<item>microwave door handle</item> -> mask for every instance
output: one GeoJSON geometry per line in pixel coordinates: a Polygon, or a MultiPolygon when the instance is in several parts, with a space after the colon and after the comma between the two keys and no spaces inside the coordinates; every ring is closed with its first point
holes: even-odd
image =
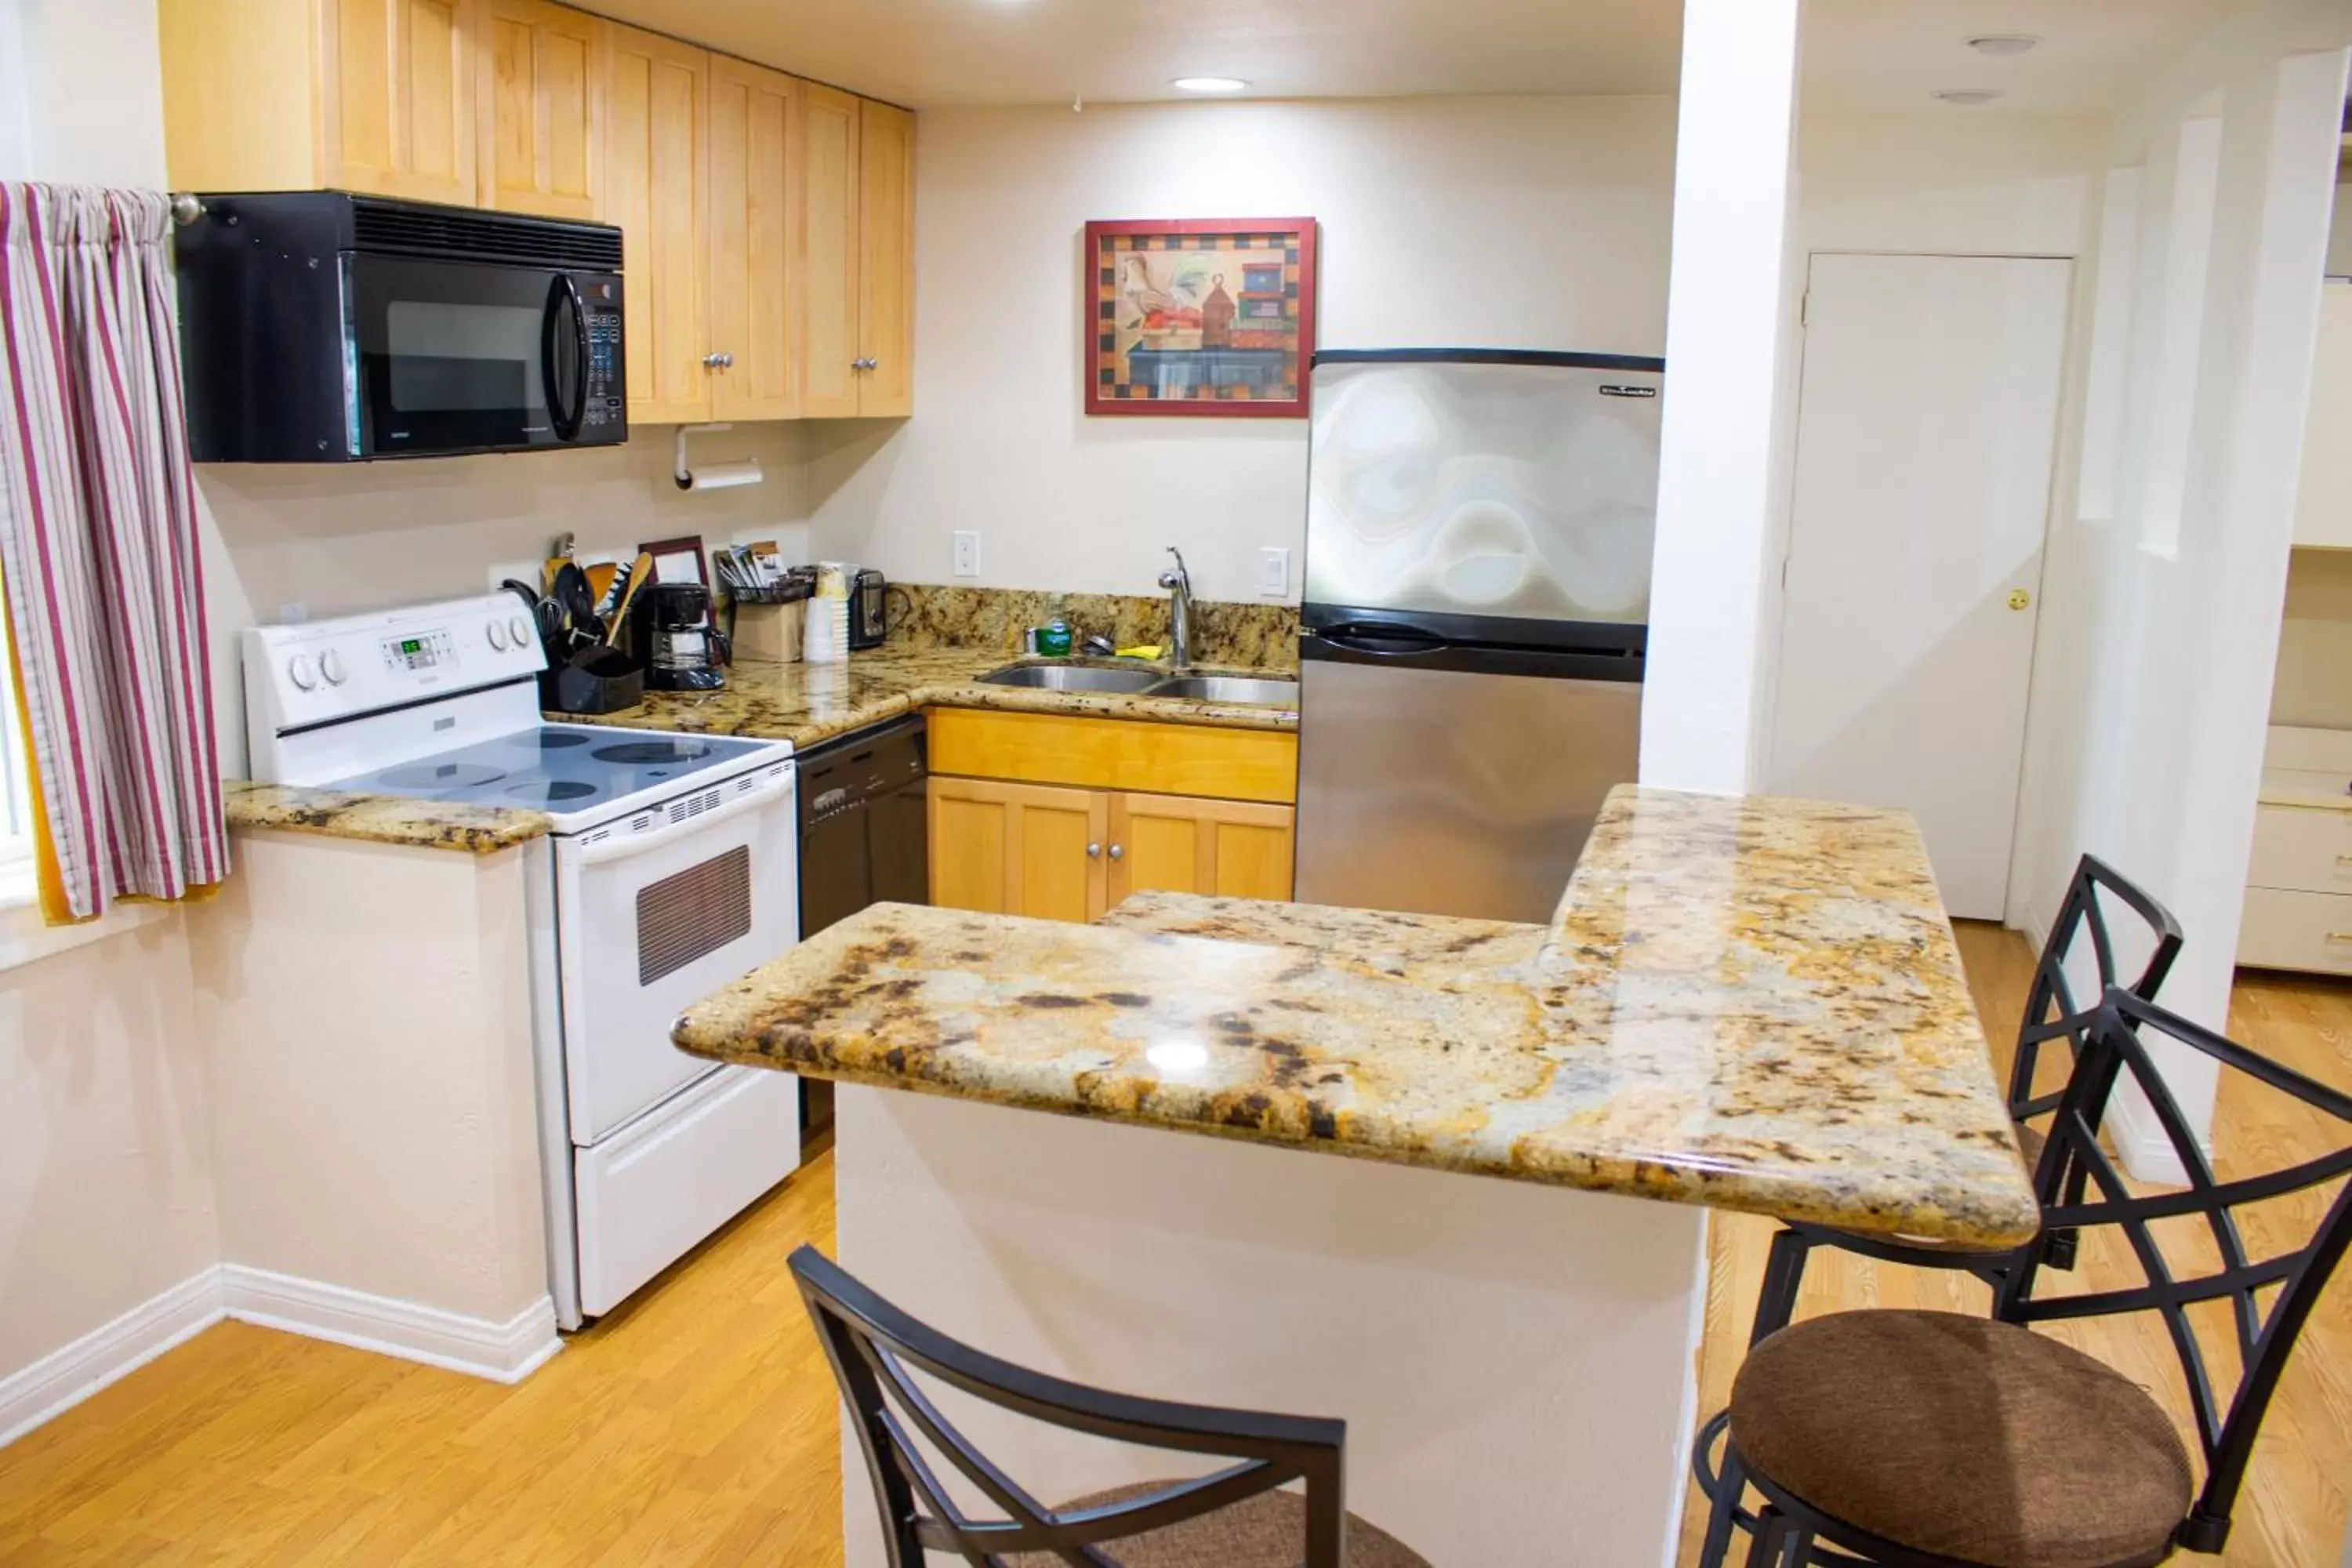
{"type": "Polygon", "coordinates": [[[626,858],[653,850],[680,833],[700,830],[745,813],[761,809],[790,797],[793,788],[793,776],[788,773],[778,778],[763,782],[759,787],[735,795],[699,815],[643,833],[619,834],[585,844],[580,851],[580,862],[586,867],[626,858]]]}
{"type": "Polygon", "coordinates": [[[556,437],[568,443],[577,438],[585,418],[590,344],[585,308],[576,285],[570,273],[557,273],[551,289],[543,321],[542,341],[542,370],[545,393],[556,437]],[[559,308],[570,311],[575,351],[573,395],[567,403],[555,369],[559,308]]]}

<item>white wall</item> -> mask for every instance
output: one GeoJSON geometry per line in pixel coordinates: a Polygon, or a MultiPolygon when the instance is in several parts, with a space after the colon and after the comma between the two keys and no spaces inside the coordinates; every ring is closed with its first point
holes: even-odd
{"type": "Polygon", "coordinates": [[[944,110],[923,115],[918,164],[916,417],[896,429],[828,426],[812,432],[810,486],[816,548],[916,581],[950,582],[950,532],[979,530],[984,585],[1150,594],[1169,543],[1183,547],[1203,597],[1254,598],[1260,546],[1301,547],[1305,509],[1306,421],[1088,418],[1082,414],[1081,230],[1094,218],[1314,216],[1322,224],[1318,338],[1325,348],[1465,344],[1657,353],[1663,349],[1675,120],[1671,99],[1506,98],[1301,103],[1211,103],[1067,110],[944,110]]]}
{"type": "MultiPolygon", "coordinates": [[[[2012,920],[2042,930],[2075,857],[2095,851],[2147,885],[2175,910],[2189,937],[2166,999],[2206,1024],[2224,1024],[2277,637],[2344,81],[2342,57],[2295,53],[2352,41],[2352,15],[2336,5],[2257,0],[2151,76],[2110,139],[2109,163],[2143,169],[2136,211],[2109,227],[2108,243],[2135,247],[2135,258],[2103,257],[2094,314],[2103,335],[2111,325],[2128,368],[2077,412],[2083,425],[2117,431],[2064,500],[2048,559],[2012,895],[2012,920]],[[2220,135],[2210,226],[2189,220],[2204,202],[2197,178],[2181,179],[2185,144],[2193,174],[2198,119],[2210,120],[2220,135]]],[[[2172,1073],[2193,1117],[2210,1103],[2210,1074],[2183,1062],[2172,1073]]],[[[2117,1131],[2137,1169],[2149,1150],[2122,1115],[2117,1131]]]]}

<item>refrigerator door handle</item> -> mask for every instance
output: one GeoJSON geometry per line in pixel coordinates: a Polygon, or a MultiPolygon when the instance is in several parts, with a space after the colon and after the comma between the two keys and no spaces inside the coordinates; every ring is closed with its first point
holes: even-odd
{"type": "Polygon", "coordinates": [[[1408,658],[1439,652],[1452,646],[1444,637],[1417,627],[1381,622],[1345,622],[1310,629],[1313,637],[1349,652],[1378,658],[1408,658]]]}

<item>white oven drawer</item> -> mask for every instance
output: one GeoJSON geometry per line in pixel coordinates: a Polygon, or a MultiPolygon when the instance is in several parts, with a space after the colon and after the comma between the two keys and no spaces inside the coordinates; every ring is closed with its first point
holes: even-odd
{"type": "Polygon", "coordinates": [[[2255,887],[2247,890],[2236,961],[2242,964],[2307,972],[2352,974],[2352,895],[2255,887]]]}
{"type": "Polygon", "coordinates": [[[687,1007],[790,949],[798,934],[797,835],[793,765],[787,761],[702,790],[593,834],[559,840],[557,849],[559,958],[563,1001],[565,1082],[572,1142],[591,1145],[709,1070],[709,1063],[677,1050],[668,1037],[675,1020],[687,1007]]]}
{"type": "Polygon", "coordinates": [[[2352,893],[2352,812],[2267,805],[2259,807],[2247,881],[2254,888],[2352,893]]]}
{"type": "Polygon", "coordinates": [[[575,1152],[581,1309],[591,1317],[608,1311],[798,1166],[800,1081],[795,1075],[760,1068],[725,1067],[598,1144],[575,1152]]]}

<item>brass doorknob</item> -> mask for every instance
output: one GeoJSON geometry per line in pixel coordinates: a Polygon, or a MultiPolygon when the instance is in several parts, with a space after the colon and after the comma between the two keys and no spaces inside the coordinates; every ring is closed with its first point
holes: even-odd
{"type": "Polygon", "coordinates": [[[2007,605],[2011,611],[2021,611],[2029,607],[2032,602],[2031,593],[2022,588],[2012,589],[2008,596],[2007,605]]]}

